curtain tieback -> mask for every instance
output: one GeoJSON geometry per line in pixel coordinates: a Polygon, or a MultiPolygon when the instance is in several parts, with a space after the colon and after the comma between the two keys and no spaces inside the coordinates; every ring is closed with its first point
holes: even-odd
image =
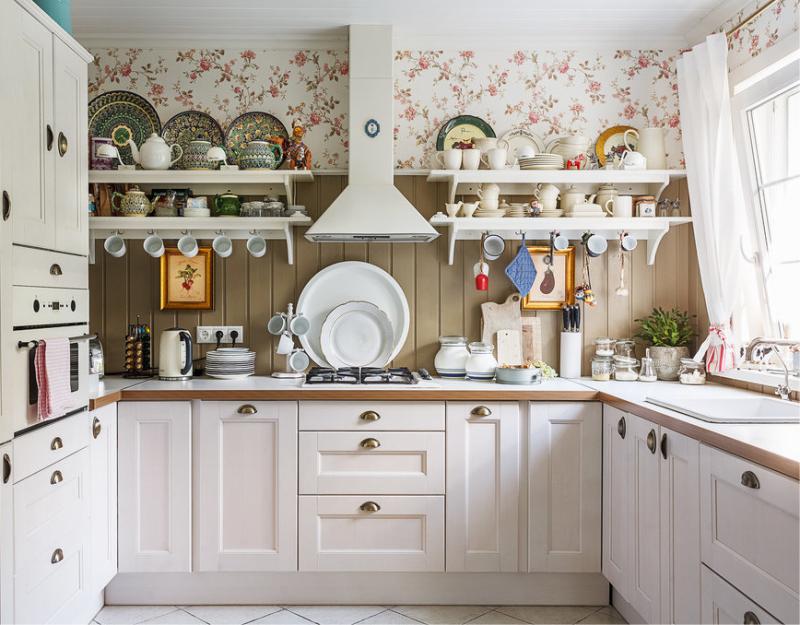
{"type": "Polygon", "coordinates": [[[734,368],[736,364],[736,356],[735,347],[731,339],[731,330],[729,324],[726,323],[722,324],[711,324],[708,331],[708,335],[693,358],[699,361],[705,354],[706,368],[707,372],[712,373],[718,373],[734,368]]]}

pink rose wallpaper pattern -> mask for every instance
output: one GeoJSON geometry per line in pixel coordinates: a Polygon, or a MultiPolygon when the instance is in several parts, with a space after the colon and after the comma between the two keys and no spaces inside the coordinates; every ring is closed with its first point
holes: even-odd
{"type": "MultiPolygon", "coordinates": [[[[734,33],[729,40],[729,56],[728,63],[730,69],[736,69],[786,37],[791,36],[798,38],[798,22],[800,18],[800,0],[777,0],[754,20],[734,33]]],[[[717,30],[726,32],[765,4],[767,0],[758,0],[748,4],[724,23],[717,30]]]]}

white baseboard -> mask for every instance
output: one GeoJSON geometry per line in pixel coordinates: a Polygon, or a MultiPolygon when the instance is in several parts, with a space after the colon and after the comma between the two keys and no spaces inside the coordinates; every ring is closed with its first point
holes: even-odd
{"type": "Polygon", "coordinates": [[[151,605],[220,604],[300,604],[381,604],[572,605],[607,605],[610,585],[600,573],[337,573],[284,572],[276,573],[119,573],[106,589],[105,598],[107,604],[151,605]]]}

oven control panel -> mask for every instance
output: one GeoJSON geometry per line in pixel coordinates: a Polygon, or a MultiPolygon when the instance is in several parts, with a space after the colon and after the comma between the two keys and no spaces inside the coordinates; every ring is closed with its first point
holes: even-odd
{"type": "Polygon", "coordinates": [[[88,289],[63,289],[32,287],[13,287],[13,324],[15,328],[31,327],[55,324],[88,323],[89,312],[88,301],[88,289]]]}

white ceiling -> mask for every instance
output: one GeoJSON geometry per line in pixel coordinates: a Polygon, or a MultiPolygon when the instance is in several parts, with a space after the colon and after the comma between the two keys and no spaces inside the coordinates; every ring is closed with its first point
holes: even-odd
{"type": "Polygon", "coordinates": [[[282,0],[73,0],[74,35],[87,45],[154,45],[167,47],[190,41],[200,44],[228,45],[232,42],[253,42],[263,47],[280,47],[290,40],[315,40],[343,44],[346,40],[346,25],[353,23],[378,23],[395,25],[395,39],[403,42],[466,48],[497,44],[526,46],[532,48],[547,44],[574,47],[586,44],[608,43],[620,47],[660,47],[693,43],[743,6],[748,0],[282,0]]]}

